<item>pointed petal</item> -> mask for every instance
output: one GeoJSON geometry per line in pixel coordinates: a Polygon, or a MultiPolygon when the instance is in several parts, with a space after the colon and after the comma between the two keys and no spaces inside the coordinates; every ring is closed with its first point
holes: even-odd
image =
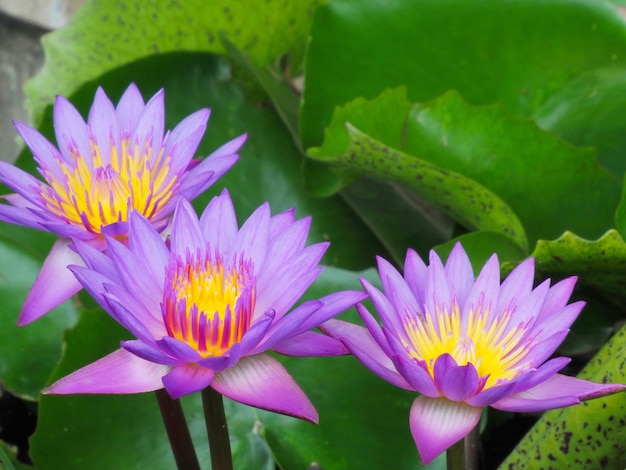
{"type": "Polygon", "coordinates": [[[198,249],[202,255],[206,250],[206,244],[200,229],[197,216],[193,208],[189,202],[183,198],[181,198],[176,208],[172,223],[171,243],[170,248],[172,253],[184,260],[189,252],[195,256],[198,249]]]}
{"type": "Polygon", "coordinates": [[[318,413],[304,393],[285,369],[277,360],[266,354],[244,357],[233,367],[216,374],[211,386],[221,394],[238,402],[259,408],[307,420],[315,423],[319,421],[318,413]]]}
{"type": "Polygon", "coordinates": [[[44,137],[41,133],[27,125],[16,121],[14,125],[17,131],[31,151],[35,159],[44,173],[48,173],[58,180],[63,181],[63,175],[58,163],[64,159],[60,154],[58,149],[44,137]]]}
{"type": "Polygon", "coordinates": [[[453,287],[449,285],[445,274],[445,270],[437,254],[431,250],[429,260],[428,273],[424,291],[424,304],[427,311],[430,315],[435,315],[439,307],[446,307],[451,310],[454,298],[453,287]]]}
{"type": "Polygon", "coordinates": [[[48,231],[41,223],[41,219],[34,214],[30,210],[20,207],[15,207],[4,204],[0,204],[0,221],[32,228],[37,230],[48,231]]]}
{"type": "MultiPolygon", "coordinates": [[[[44,184],[33,176],[17,167],[6,162],[0,161],[0,183],[4,184],[8,187],[28,200],[34,206],[40,207],[43,205],[40,201],[40,187],[44,184]]],[[[52,216],[51,220],[55,218],[52,216]]]]}
{"type": "Polygon", "coordinates": [[[342,342],[331,337],[311,331],[308,331],[289,338],[272,347],[274,351],[287,356],[305,356],[309,357],[322,356],[329,356],[346,355],[351,353],[342,342]]]}
{"type": "Polygon", "coordinates": [[[324,297],[318,300],[319,306],[315,311],[307,307],[309,303],[302,304],[290,313],[276,322],[269,333],[271,344],[276,344],[292,336],[297,335],[320,325],[335,316],[353,306],[358,302],[364,299],[366,296],[362,291],[341,291],[324,297]]]}
{"type": "Polygon", "coordinates": [[[209,386],[213,380],[215,375],[212,370],[192,363],[175,367],[167,374],[163,378],[163,384],[170,395],[174,400],[182,396],[199,391],[209,386]]]}
{"type": "Polygon", "coordinates": [[[171,153],[172,159],[170,171],[174,174],[180,174],[186,169],[193,158],[200,142],[205,132],[210,113],[209,109],[204,108],[188,116],[176,126],[167,139],[166,149],[165,153],[171,153]]]}
{"type": "Polygon", "coordinates": [[[164,97],[164,90],[161,89],[148,101],[138,121],[134,134],[131,138],[132,140],[131,144],[134,144],[136,139],[139,146],[140,156],[149,151],[154,160],[159,154],[163,138],[165,114],[164,97]]]}
{"type": "Polygon", "coordinates": [[[585,400],[599,397],[623,391],[626,386],[621,384],[601,384],[559,374],[555,374],[545,381],[534,387],[523,392],[506,397],[491,405],[495,408],[508,411],[516,411],[530,412],[541,411],[573,405],[585,400]]]}
{"type": "Polygon", "coordinates": [[[246,140],[247,136],[245,134],[225,144],[208,157],[204,159],[183,178],[179,191],[188,199],[192,200],[207,189],[234,165],[239,157],[236,153],[246,140]]]}
{"type": "Polygon", "coordinates": [[[325,333],[343,342],[353,355],[369,369],[384,380],[401,388],[408,390],[415,390],[397,370],[393,362],[374,339],[366,328],[348,322],[333,319],[319,326],[325,333]]]}
{"type": "Polygon", "coordinates": [[[514,269],[506,278],[502,283],[500,290],[500,295],[498,304],[494,312],[503,312],[513,298],[518,304],[526,298],[530,293],[532,289],[534,280],[534,258],[527,258],[514,269]]]}
{"type": "Polygon", "coordinates": [[[61,96],[57,96],[53,110],[53,114],[54,126],[57,144],[64,159],[69,163],[73,161],[77,153],[84,158],[92,170],[90,144],[88,132],[86,124],[81,115],[67,99],[61,96]]]}
{"type": "Polygon", "coordinates": [[[98,87],[94,100],[89,113],[87,122],[91,133],[91,140],[96,143],[98,149],[104,165],[110,164],[111,146],[116,147],[116,153],[120,155],[120,132],[114,106],[101,87],[98,87]]]}
{"type": "Polygon", "coordinates": [[[547,361],[537,369],[528,372],[521,377],[516,383],[514,393],[520,393],[534,387],[547,380],[571,362],[571,359],[566,357],[557,357],[547,361]]]}
{"type": "Polygon", "coordinates": [[[258,272],[262,272],[268,247],[269,235],[270,208],[268,203],[264,203],[256,209],[244,223],[239,231],[236,243],[235,248],[238,253],[245,253],[246,258],[251,259],[255,269],[258,272]]]}
{"type": "Polygon", "coordinates": [[[385,328],[386,328],[398,335],[403,334],[404,330],[399,314],[395,310],[392,305],[384,294],[365,279],[360,277],[360,281],[374,306],[385,328]]]}
{"type": "Polygon", "coordinates": [[[67,267],[69,265],[83,265],[79,255],[69,248],[69,239],[59,239],[53,246],[42,267],[24,303],[17,322],[18,326],[23,326],[39,318],[68,299],[80,290],[82,286],[67,267]]]}
{"type": "Polygon", "coordinates": [[[181,359],[172,357],[153,347],[139,340],[131,340],[127,341],[122,341],[121,344],[122,348],[139,357],[147,361],[164,365],[173,366],[177,366],[183,363],[181,359]]]}
{"type": "Polygon", "coordinates": [[[470,260],[459,241],[454,246],[445,264],[445,272],[449,285],[453,285],[456,298],[458,304],[463,306],[473,285],[475,280],[472,266],[470,260]]]}
{"type": "Polygon", "coordinates": [[[441,395],[429,373],[412,359],[403,354],[398,354],[393,357],[393,362],[396,368],[405,380],[411,385],[412,389],[428,397],[440,397],[441,395]]]}
{"type": "MultiPolygon", "coordinates": [[[[490,258],[480,272],[473,287],[470,292],[464,305],[460,305],[461,311],[461,315],[464,316],[471,310],[476,311],[481,305],[484,312],[487,308],[492,313],[498,304],[500,284],[500,267],[497,255],[493,254],[490,258]]],[[[490,315],[490,319],[496,316],[490,315]]]]}
{"type": "Polygon", "coordinates": [[[471,432],[480,420],[482,409],[470,406],[462,402],[455,402],[442,398],[431,398],[420,396],[414,400],[410,413],[410,426],[412,434],[423,462],[426,466],[436,457],[471,432]]]}
{"type": "Polygon", "coordinates": [[[417,301],[421,311],[424,304],[424,287],[426,283],[427,275],[427,266],[418,254],[413,249],[409,249],[405,258],[404,273],[404,277],[408,285],[417,301]]]}
{"type": "Polygon", "coordinates": [[[122,135],[126,137],[130,137],[134,131],[143,110],[145,106],[143,98],[139,90],[135,84],[131,83],[120,99],[116,108],[116,114],[122,135]]]}
{"type": "Polygon", "coordinates": [[[144,260],[145,266],[152,275],[153,281],[162,286],[164,279],[165,269],[168,264],[169,258],[169,253],[161,236],[147,219],[136,212],[130,214],[129,248],[140,259],[144,260]]]}
{"type": "Polygon", "coordinates": [[[165,352],[173,357],[176,357],[190,363],[194,363],[202,359],[199,353],[191,346],[184,342],[169,336],[165,336],[156,342],[159,347],[165,352]]]}
{"type": "Polygon", "coordinates": [[[47,394],[126,394],[139,393],[157,390],[163,388],[162,377],[170,368],[166,366],[146,361],[123,349],[118,349],[112,353],[60,379],[41,392],[47,394]]]}
{"type": "Polygon", "coordinates": [[[212,250],[217,250],[226,259],[230,259],[232,255],[233,245],[238,232],[238,225],[236,215],[232,201],[228,192],[225,188],[220,195],[213,198],[209,203],[200,218],[200,229],[206,239],[210,244],[212,250]]]}
{"type": "Polygon", "coordinates": [[[403,313],[407,311],[412,312],[416,312],[421,310],[421,306],[417,302],[410,289],[401,275],[390,263],[383,258],[377,257],[378,268],[385,295],[388,298],[396,312],[403,313]]]}

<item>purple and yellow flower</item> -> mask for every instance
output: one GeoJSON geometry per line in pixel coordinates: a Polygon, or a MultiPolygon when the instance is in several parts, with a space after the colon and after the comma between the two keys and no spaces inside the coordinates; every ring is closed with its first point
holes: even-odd
{"type": "Polygon", "coordinates": [[[269,349],[286,355],[323,356],[349,353],[341,342],[311,329],[364,299],[366,295],[359,291],[343,291],[305,302],[290,310],[322,271],[318,264],[327,248],[327,242],[305,246],[311,218],[295,220],[293,209],[271,217],[268,203],[261,205],[239,229],[230,197],[226,191],[211,201],[199,219],[188,202],[182,199],[173,217],[170,239],[165,242],[149,221],[136,212],[130,215],[129,244],[124,244],[109,236],[107,255],[83,242],[75,243],[87,267],[70,266],[80,282],[108,313],[138,339],[122,342],[120,349],[52,384],[45,392],[53,394],[96,393],[138,393],[165,388],[174,398],[210,387],[235,401],[317,422],[318,416],[314,407],[279,361],[267,353],[269,349]]]}
{"type": "Polygon", "coordinates": [[[61,237],[52,248],[26,300],[17,324],[24,325],[40,317],[78,291],[80,286],[66,265],[78,263],[79,257],[69,248],[71,239],[82,240],[100,248],[105,246],[104,235],[125,238],[128,230],[128,217],[133,210],[141,213],[159,230],[165,228],[180,196],[192,200],[209,187],[237,161],[237,152],[245,140],[245,135],[228,142],[206,159],[192,160],[205,131],[210,113],[209,109],[202,109],[188,116],[171,131],[164,134],[164,94],[162,89],[145,104],[137,87],[132,83],[124,93],[117,106],[113,105],[102,89],[98,88],[86,122],[68,100],[57,96],[53,116],[58,149],[36,130],[20,122],[14,124],[33,154],[43,181],[5,162],[0,162],[0,182],[16,192],[2,198],[10,204],[0,204],[0,220],[54,233],[61,237]]]}
{"type": "Polygon", "coordinates": [[[382,327],[361,303],[356,307],[367,328],[333,319],[323,326],[324,331],[343,342],[358,359],[373,372],[396,386],[419,393],[410,410],[410,428],[422,460],[426,464],[469,433],[479,422],[482,408],[487,406],[510,411],[542,411],[576,404],[581,401],[624,390],[625,385],[599,384],[557,373],[571,360],[564,357],[549,358],[564,339],[583,306],[583,302],[567,303],[576,282],[575,278],[564,279],[551,287],[549,279],[533,289],[534,263],[532,258],[523,262],[500,284],[499,262],[496,255],[492,256],[475,279],[468,256],[460,244],[456,244],[444,266],[435,252],[431,252],[428,267],[412,249],[406,255],[404,277],[388,262],[379,257],[378,264],[383,293],[362,278],[362,283],[382,321],[382,327]]]}

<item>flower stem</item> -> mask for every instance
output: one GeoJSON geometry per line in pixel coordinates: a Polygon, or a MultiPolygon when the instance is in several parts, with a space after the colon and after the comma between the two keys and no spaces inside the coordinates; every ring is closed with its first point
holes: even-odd
{"type": "Polygon", "coordinates": [[[478,467],[478,450],[479,426],[476,426],[466,437],[448,448],[446,453],[447,457],[447,470],[476,470],[478,467]]]}
{"type": "Polygon", "coordinates": [[[161,414],[170,443],[178,470],[200,470],[200,466],[197,457],[191,438],[179,399],[173,400],[165,390],[156,390],[155,393],[161,414]]]}
{"type": "Polygon", "coordinates": [[[202,397],[204,410],[211,457],[212,469],[232,470],[233,466],[228,429],[223,403],[223,396],[209,386],[202,391],[202,397]]]}

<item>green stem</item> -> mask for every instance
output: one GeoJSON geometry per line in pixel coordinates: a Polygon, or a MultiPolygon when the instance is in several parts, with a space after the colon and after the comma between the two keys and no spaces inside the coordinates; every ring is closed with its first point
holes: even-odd
{"type": "Polygon", "coordinates": [[[200,467],[187,424],[182,407],[178,399],[173,400],[165,390],[163,389],[155,391],[156,397],[178,470],[200,470],[200,467]]]}
{"type": "Polygon", "coordinates": [[[448,448],[446,453],[447,457],[447,470],[477,470],[478,466],[478,450],[479,428],[477,425],[466,437],[448,448]]]}
{"type": "Polygon", "coordinates": [[[232,470],[233,466],[228,429],[223,403],[222,395],[210,387],[208,387],[202,390],[202,398],[208,437],[210,449],[212,468],[222,470],[232,470]]]}

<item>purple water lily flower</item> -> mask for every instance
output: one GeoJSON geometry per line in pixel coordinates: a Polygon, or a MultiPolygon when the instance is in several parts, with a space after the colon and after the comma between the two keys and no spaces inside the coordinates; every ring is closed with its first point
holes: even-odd
{"type": "Polygon", "coordinates": [[[170,132],[164,133],[164,91],[158,91],[146,105],[136,85],[130,84],[117,105],[113,105],[102,89],[98,89],[86,123],[76,109],[64,97],[57,97],[54,107],[54,123],[58,149],[37,131],[23,123],[15,122],[17,130],[34,155],[42,181],[10,164],[0,161],[0,181],[16,193],[2,197],[8,204],[0,204],[0,220],[54,233],[61,237],[52,248],[25,302],[18,320],[19,326],[32,322],[80,290],[80,285],[66,266],[79,262],[78,256],[69,247],[71,239],[83,240],[101,248],[105,246],[104,235],[126,237],[129,213],[134,210],[146,216],[156,228],[163,230],[180,196],[191,200],[208,188],[237,161],[237,152],[246,138],[245,134],[229,142],[203,160],[192,160],[205,131],[210,111],[204,108],[187,117],[170,132]]]}
{"type": "Polygon", "coordinates": [[[210,386],[227,397],[246,404],[317,422],[317,412],[306,396],[278,360],[266,353],[269,349],[286,355],[323,356],[349,353],[341,342],[311,329],[364,299],[366,295],[359,291],[347,291],[330,294],[318,300],[306,301],[287,314],[321,272],[319,262],[328,246],[327,242],[305,246],[311,218],[294,221],[294,210],[271,217],[268,203],[259,207],[239,230],[230,196],[225,192],[212,200],[199,220],[188,201],[181,201],[173,217],[170,240],[166,242],[146,219],[136,213],[131,214],[128,246],[108,237],[108,256],[83,242],[76,242],[77,249],[88,267],[70,267],[80,282],[108,313],[131,332],[138,339],[123,342],[120,349],[52,384],[44,392],[53,394],[96,393],[139,393],[164,388],[175,398],[210,386]]]}
{"type": "Polygon", "coordinates": [[[577,404],[581,401],[624,390],[624,385],[600,384],[556,373],[571,360],[564,357],[549,358],[567,335],[569,328],[584,306],[583,302],[567,303],[576,282],[576,278],[568,278],[550,287],[549,279],[533,289],[534,259],[525,260],[500,284],[499,262],[496,255],[492,256],[475,279],[471,264],[461,244],[456,244],[444,266],[435,252],[431,252],[428,267],[412,249],[407,252],[404,277],[383,258],[377,260],[384,293],[362,278],[362,283],[382,321],[382,327],[361,303],[356,307],[367,328],[333,319],[322,327],[325,332],[342,341],[365,366],[384,379],[400,388],[420,392],[410,410],[410,428],[422,460],[426,464],[469,433],[479,422],[483,406],[511,411],[540,411],[577,404]]]}

